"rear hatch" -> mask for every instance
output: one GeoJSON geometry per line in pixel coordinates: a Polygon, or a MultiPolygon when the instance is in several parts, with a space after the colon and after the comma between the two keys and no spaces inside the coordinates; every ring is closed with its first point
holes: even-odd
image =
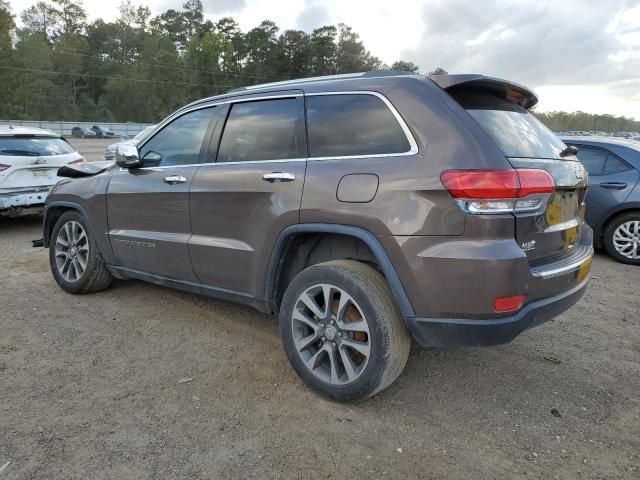
{"type": "Polygon", "coordinates": [[[49,137],[38,135],[16,135],[14,136],[0,136],[0,193],[35,190],[46,188],[51,186],[61,179],[57,174],[59,168],[70,163],[84,160],[67,141],[58,137],[49,137]]]}
{"type": "Polygon", "coordinates": [[[524,197],[522,201],[540,199],[539,207],[532,211],[514,211],[516,241],[526,253],[532,266],[561,258],[574,252],[580,242],[584,221],[584,200],[588,183],[588,174],[575,155],[563,155],[566,145],[534,116],[521,106],[527,102],[524,92],[507,89],[473,89],[462,87],[449,92],[494,141],[515,169],[540,169],[549,172],[556,186],[552,193],[535,194],[524,197]]]}

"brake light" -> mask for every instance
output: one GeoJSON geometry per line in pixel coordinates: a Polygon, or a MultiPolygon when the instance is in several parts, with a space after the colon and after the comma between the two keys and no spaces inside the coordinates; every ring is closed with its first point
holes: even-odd
{"type": "Polygon", "coordinates": [[[11,165],[4,164],[0,164],[0,171],[3,171],[11,167],[11,165]]]}
{"type": "Polygon", "coordinates": [[[524,301],[524,295],[520,294],[521,295],[517,295],[502,297],[498,297],[494,298],[493,303],[493,307],[495,312],[505,312],[517,310],[521,307],[524,301]]]}
{"type": "Polygon", "coordinates": [[[543,203],[545,195],[553,192],[555,185],[553,178],[547,171],[539,169],[512,169],[508,170],[451,170],[443,172],[441,176],[442,183],[464,212],[478,214],[536,211],[543,203]],[[533,197],[523,200],[518,200],[529,195],[533,197]]]}
{"type": "Polygon", "coordinates": [[[85,163],[85,159],[81,157],[68,163],[69,164],[81,164],[85,163]]]}

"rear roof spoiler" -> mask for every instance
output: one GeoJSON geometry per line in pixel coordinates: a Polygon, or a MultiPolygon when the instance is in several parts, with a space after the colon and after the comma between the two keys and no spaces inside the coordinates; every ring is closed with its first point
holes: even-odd
{"type": "Polygon", "coordinates": [[[486,91],[505,99],[520,105],[527,110],[537,104],[538,100],[537,96],[529,89],[519,84],[502,79],[475,74],[457,74],[455,75],[429,75],[428,78],[445,90],[464,89],[470,89],[480,91],[486,91]]]}

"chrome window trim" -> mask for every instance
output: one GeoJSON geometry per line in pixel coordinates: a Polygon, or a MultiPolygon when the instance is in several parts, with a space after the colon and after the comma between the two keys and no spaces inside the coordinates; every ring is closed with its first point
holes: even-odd
{"type": "MultiPolygon", "coordinates": [[[[408,156],[416,155],[419,150],[415,138],[406,123],[392,103],[383,94],[373,91],[359,90],[343,91],[317,92],[305,94],[299,93],[293,93],[277,95],[267,95],[255,97],[239,97],[222,100],[218,102],[195,106],[187,110],[178,112],[164,120],[156,127],[159,131],[176,118],[194,111],[226,104],[243,103],[262,100],[294,98],[305,96],[354,95],[369,95],[379,98],[388,108],[400,126],[410,145],[410,150],[403,152],[363,155],[354,155],[281,159],[226,162],[210,162],[181,165],[173,165],[153,167],[141,167],[140,170],[162,170],[171,168],[192,167],[196,166],[237,165],[263,163],[278,163],[291,162],[360,159],[408,156]]],[[[135,146],[139,149],[154,136],[146,138],[144,143],[135,146]]]]}
{"type": "MultiPolygon", "coordinates": [[[[156,129],[158,132],[172,121],[188,113],[227,104],[240,103],[245,103],[255,101],[273,99],[282,99],[303,97],[303,93],[289,93],[291,94],[270,95],[255,97],[241,97],[222,100],[218,102],[195,106],[187,110],[176,112],[158,125],[151,135],[144,139],[144,143],[135,145],[139,150],[149,141],[155,136],[156,129]]],[[[154,167],[141,167],[137,170],[154,170],[181,167],[187,167],[209,165],[214,165],[219,162],[206,162],[202,163],[181,165],[174,165],[154,167]]],[[[220,164],[234,164],[257,163],[262,163],[272,161],[282,162],[287,161],[300,161],[300,159],[290,159],[282,160],[278,159],[276,160],[262,160],[242,162],[220,162],[220,164]]]]}
{"type": "Polygon", "coordinates": [[[410,146],[409,150],[405,152],[384,153],[380,154],[332,156],[324,157],[309,157],[309,161],[318,160],[332,160],[353,159],[376,158],[388,157],[409,156],[418,154],[418,145],[412,133],[404,120],[392,103],[382,94],[376,91],[358,90],[352,91],[341,91],[321,92],[309,93],[304,96],[308,97],[315,96],[346,95],[370,95],[379,98],[387,107],[391,112],[403,131],[410,146]]]}

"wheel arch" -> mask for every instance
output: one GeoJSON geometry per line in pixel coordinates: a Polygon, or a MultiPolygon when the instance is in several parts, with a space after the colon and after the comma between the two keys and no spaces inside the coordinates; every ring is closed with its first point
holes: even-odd
{"type": "Polygon", "coordinates": [[[277,311],[277,294],[280,278],[288,252],[294,240],[303,234],[328,234],[354,238],[366,245],[375,259],[377,265],[387,281],[403,317],[411,317],[415,316],[410,300],[392,263],[383,246],[373,234],[367,230],[362,228],[348,225],[319,223],[292,225],[281,231],[273,247],[269,260],[265,282],[264,296],[277,311]]]}
{"type": "Polygon", "coordinates": [[[50,244],[51,234],[57,221],[65,212],[74,210],[78,212],[83,216],[89,230],[90,230],[90,234],[95,235],[89,217],[82,206],[74,202],[62,201],[54,201],[46,205],[43,217],[43,233],[44,247],[48,248],[50,244]]]}
{"type": "Polygon", "coordinates": [[[599,247],[603,246],[603,239],[606,231],[610,224],[618,217],[625,214],[633,212],[640,212],[640,202],[629,202],[627,203],[623,203],[607,213],[604,220],[597,226],[594,233],[594,237],[599,247]]]}

